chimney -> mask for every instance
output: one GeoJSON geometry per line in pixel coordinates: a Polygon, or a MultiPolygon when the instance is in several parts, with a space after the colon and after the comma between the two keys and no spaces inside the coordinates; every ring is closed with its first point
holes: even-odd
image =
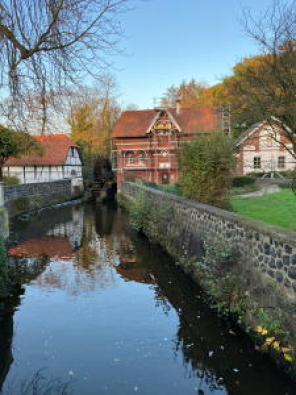
{"type": "Polygon", "coordinates": [[[176,101],[176,114],[179,115],[181,114],[181,97],[178,97],[176,101]]]}

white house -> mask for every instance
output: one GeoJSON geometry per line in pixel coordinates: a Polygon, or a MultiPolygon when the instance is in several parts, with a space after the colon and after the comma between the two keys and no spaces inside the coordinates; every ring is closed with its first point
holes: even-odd
{"type": "Polygon", "coordinates": [[[13,176],[18,178],[21,184],[54,181],[68,179],[76,180],[82,179],[82,168],[83,164],[80,155],[78,146],[65,134],[51,134],[53,135],[35,136],[43,147],[43,156],[32,155],[28,155],[17,158],[12,158],[7,161],[3,169],[4,176],[13,176]]]}
{"type": "Polygon", "coordinates": [[[296,166],[296,162],[294,156],[289,153],[294,151],[291,143],[284,135],[280,127],[276,125],[271,125],[265,121],[253,125],[236,140],[237,152],[237,173],[241,175],[252,173],[258,173],[281,172],[289,170],[294,170],[296,166]]]}

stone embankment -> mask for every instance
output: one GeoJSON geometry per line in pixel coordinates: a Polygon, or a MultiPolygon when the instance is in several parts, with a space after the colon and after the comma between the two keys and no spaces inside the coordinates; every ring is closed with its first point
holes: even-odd
{"type": "MultiPolygon", "coordinates": [[[[188,269],[188,261],[198,262],[204,253],[204,240],[222,240],[236,252],[236,264],[234,270],[237,276],[238,290],[235,295],[231,295],[233,306],[244,310],[243,317],[245,328],[253,328],[257,325],[264,327],[270,327],[270,335],[276,335],[276,331],[271,329],[276,327],[278,333],[285,333],[285,337],[280,334],[281,340],[293,348],[296,343],[296,233],[275,227],[259,222],[245,219],[231,212],[195,202],[155,189],[149,188],[138,184],[123,182],[121,188],[121,193],[124,199],[135,202],[140,193],[144,193],[146,201],[149,202],[149,215],[153,220],[148,220],[144,231],[147,235],[151,236],[169,252],[197,282],[201,282],[199,272],[192,265],[188,269]]],[[[216,279],[215,286],[219,288],[219,281],[223,282],[224,278],[216,279]]],[[[295,361],[296,352],[294,348],[294,356],[288,359],[295,361]]],[[[295,363],[290,361],[295,369],[295,363]]]]}
{"type": "Polygon", "coordinates": [[[9,213],[9,217],[13,217],[20,214],[67,201],[83,196],[83,179],[78,180],[65,180],[48,182],[25,184],[15,185],[17,186],[4,187],[4,198],[5,206],[9,213]]]}

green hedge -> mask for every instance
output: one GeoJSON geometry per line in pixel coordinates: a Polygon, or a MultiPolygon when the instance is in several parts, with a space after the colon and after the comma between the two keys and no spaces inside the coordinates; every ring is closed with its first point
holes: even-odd
{"type": "Polygon", "coordinates": [[[234,177],[232,183],[233,187],[243,187],[249,185],[253,185],[255,183],[255,179],[253,177],[247,176],[237,176],[239,177],[234,177]]]}

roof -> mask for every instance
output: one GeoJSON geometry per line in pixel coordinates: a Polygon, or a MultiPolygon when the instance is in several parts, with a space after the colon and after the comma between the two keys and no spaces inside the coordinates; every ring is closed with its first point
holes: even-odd
{"type": "MultiPolygon", "coordinates": [[[[181,132],[188,133],[209,132],[212,131],[220,126],[220,115],[221,111],[220,107],[215,107],[205,107],[181,109],[179,114],[177,114],[176,109],[165,109],[173,118],[177,124],[181,128],[181,132]]],[[[126,111],[122,113],[112,132],[112,137],[144,137],[149,129],[160,110],[150,109],[151,110],[126,111]]]]}
{"type": "Polygon", "coordinates": [[[244,142],[248,137],[263,126],[266,122],[266,121],[262,122],[258,122],[252,125],[236,139],[235,144],[237,146],[238,146],[244,142]]]}
{"type": "Polygon", "coordinates": [[[36,166],[34,165],[43,166],[59,166],[64,164],[67,158],[68,152],[71,147],[75,148],[79,148],[67,135],[63,134],[53,134],[51,135],[40,135],[34,136],[40,143],[42,146],[44,151],[42,156],[34,155],[25,155],[19,158],[11,158],[7,160],[5,166],[36,166]]]}

